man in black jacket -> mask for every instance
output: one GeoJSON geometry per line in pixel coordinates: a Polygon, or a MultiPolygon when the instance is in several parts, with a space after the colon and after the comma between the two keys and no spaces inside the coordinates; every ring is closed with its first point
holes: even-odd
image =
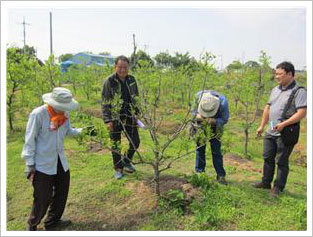
{"type": "Polygon", "coordinates": [[[119,179],[123,177],[123,169],[128,172],[132,173],[136,170],[131,163],[132,158],[136,150],[139,146],[140,142],[137,126],[137,121],[135,115],[139,113],[139,110],[137,106],[138,90],[137,84],[135,78],[128,74],[129,68],[129,61],[127,57],[123,56],[118,56],[115,61],[115,73],[109,76],[103,83],[102,96],[102,106],[103,118],[110,132],[110,137],[113,143],[112,150],[113,161],[115,172],[114,178],[119,179]],[[123,130],[129,142],[129,148],[126,154],[122,156],[120,147],[121,141],[121,133],[123,130]]]}

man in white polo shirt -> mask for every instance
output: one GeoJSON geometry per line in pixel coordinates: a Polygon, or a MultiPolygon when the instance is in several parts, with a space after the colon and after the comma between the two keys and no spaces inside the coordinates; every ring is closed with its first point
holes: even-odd
{"type": "Polygon", "coordinates": [[[252,185],[256,188],[270,189],[271,196],[276,197],[285,187],[289,171],[289,157],[293,149],[295,144],[288,144],[284,143],[281,134],[282,130],[287,126],[298,123],[306,116],[307,99],[306,90],[303,88],[298,88],[294,77],[295,71],[294,66],[288,62],[283,62],[276,66],[275,78],[279,84],[272,91],[268,102],[264,109],[261,124],[257,131],[257,135],[260,137],[265,126],[269,121],[269,128],[266,132],[264,140],[264,152],[263,150],[264,162],[262,181],[252,185]],[[284,110],[293,91],[294,91],[294,97],[284,115],[284,110]],[[275,171],[275,159],[276,157],[277,169],[276,179],[274,182],[274,187],[271,189],[271,182],[272,183],[275,171]]]}

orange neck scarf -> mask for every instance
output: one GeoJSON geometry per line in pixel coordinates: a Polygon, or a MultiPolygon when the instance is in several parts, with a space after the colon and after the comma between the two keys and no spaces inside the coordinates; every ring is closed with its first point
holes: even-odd
{"type": "Polygon", "coordinates": [[[50,116],[50,129],[55,130],[56,130],[65,123],[65,122],[68,118],[66,117],[64,112],[58,113],[57,114],[49,104],[47,109],[50,116]]]}

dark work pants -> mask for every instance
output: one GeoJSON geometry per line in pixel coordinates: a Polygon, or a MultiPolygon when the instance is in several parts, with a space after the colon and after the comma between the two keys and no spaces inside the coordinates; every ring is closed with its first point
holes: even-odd
{"type": "Polygon", "coordinates": [[[34,199],[32,208],[31,213],[28,219],[28,224],[32,226],[36,226],[39,224],[46,213],[49,207],[48,215],[43,224],[46,226],[52,225],[60,219],[64,211],[67,200],[69,190],[70,180],[70,174],[69,170],[65,173],[59,158],[58,160],[57,175],[48,175],[38,171],[36,171],[34,176],[33,183],[34,191],[33,195],[34,199]]]}
{"type": "Polygon", "coordinates": [[[110,132],[110,137],[113,142],[112,151],[113,160],[114,168],[117,169],[122,169],[124,165],[122,164],[125,163],[130,163],[134,154],[136,150],[139,146],[140,142],[137,126],[134,121],[134,119],[129,117],[129,119],[128,117],[124,123],[123,121],[123,125],[119,122],[118,121],[114,121],[113,126],[113,130],[114,131],[110,132]],[[123,130],[129,142],[129,148],[126,155],[124,155],[123,160],[121,154],[121,149],[120,145],[121,141],[121,134],[123,130]]]}
{"type": "Polygon", "coordinates": [[[277,164],[277,170],[276,179],[274,182],[274,186],[278,187],[282,192],[285,187],[289,171],[289,157],[295,145],[289,146],[285,146],[280,136],[276,137],[268,135],[266,135],[264,141],[264,150],[263,154],[264,158],[264,162],[263,175],[262,182],[267,185],[271,184],[273,180],[274,175],[275,171],[275,160],[277,164]]]}
{"type": "MultiPolygon", "coordinates": [[[[214,139],[210,139],[211,152],[212,152],[213,165],[216,172],[217,176],[224,176],[227,174],[226,173],[223,166],[223,156],[221,150],[221,141],[216,138],[212,138],[214,139]]],[[[197,143],[196,158],[196,166],[195,168],[196,172],[203,172],[205,171],[206,163],[206,145],[200,145],[200,143],[197,143]]]]}

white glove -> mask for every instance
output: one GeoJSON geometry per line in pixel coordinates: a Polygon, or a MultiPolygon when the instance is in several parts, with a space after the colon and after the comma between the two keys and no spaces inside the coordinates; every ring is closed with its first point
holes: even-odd
{"type": "Polygon", "coordinates": [[[76,129],[79,134],[82,132],[83,128],[78,128],[76,129]]]}

